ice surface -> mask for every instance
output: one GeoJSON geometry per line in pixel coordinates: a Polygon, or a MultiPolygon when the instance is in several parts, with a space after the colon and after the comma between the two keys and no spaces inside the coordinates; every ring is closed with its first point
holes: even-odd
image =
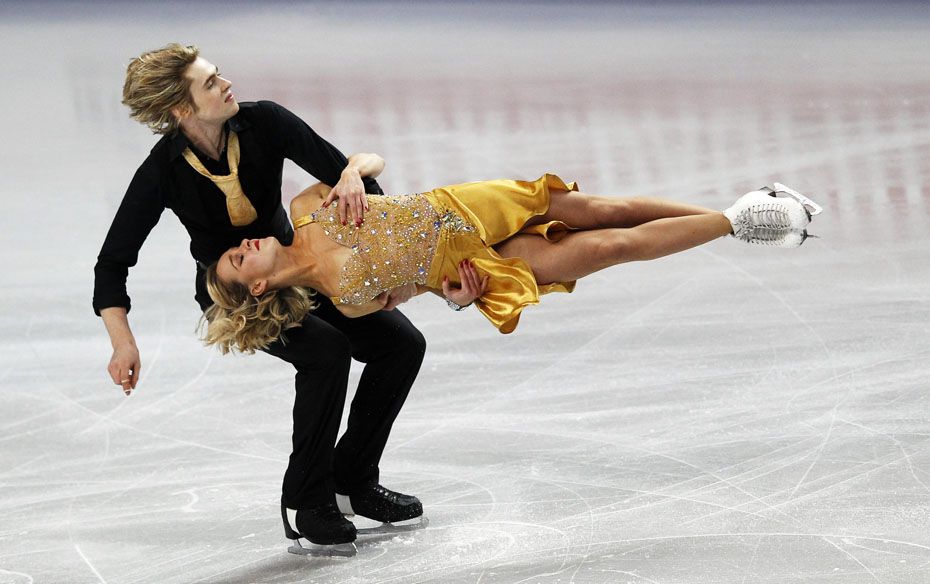
{"type": "MultiPolygon", "coordinates": [[[[930,407],[927,402],[930,319],[930,62],[927,9],[914,5],[670,5],[448,4],[252,4],[14,3],[0,5],[2,109],[0,168],[4,308],[0,329],[0,582],[124,583],[211,582],[343,582],[922,583],[930,581],[930,407]],[[817,199],[826,209],[810,229],[821,237],[793,251],[750,248],[725,240],[663,260],[611,269],[581,282],[573,295],[552,296],[526,312],[516,335],[500,336],[474,311],[453,313],[435,299],[419,298],[402,307],[430,342],[425,364],[382,459],[383,483],[421,497],[432,524],[424,531],[363,541],[351,561],[308,559],[287,554],[277,506],[290,440],[291,368],[267,356],[224,357],[199,346],[186,234],[172,214],[164,214],[130,275],[131,321],[144,361],[140,386],[128,400],[108,379],[109,342],[90,305],[94,259],[127,183],[155,140],[119,104],[123,73],[129,57],[174,40],[197,43],[234,83],[239,100],[271,98],[294,110],[346,152],[377,151],[388,160],[382,184],[389,192],[414,192],[449,183],[499,177],[533,178],[550,170],[594,193],[660,195],[722,208],[745,191],[778,180],[817,199]]],[[[293,165],[286,168],[286,199],[312,180],[293,165]]]]}

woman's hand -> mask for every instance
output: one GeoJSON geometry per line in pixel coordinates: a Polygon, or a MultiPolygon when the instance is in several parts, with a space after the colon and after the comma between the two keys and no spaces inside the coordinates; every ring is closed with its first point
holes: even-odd
{"type": "Polygon", "coordinates": [[[334,200],[339,199],[338,211],[340,219],[344,226],[349,220],[357,227],[361,225],[364,219],[364,212],[368,209],[368,205],[363,182],[357,168],[351,166],[342,171],[340,180],[332,189],[321,206],[328,207],[334,200]]]}
{"type": "Polygon", "coordinates": [[[455,287],[451,286],[448,276],[444,278],[442,285],[443,294],[449,300],[460,306],[467,306],[483,295],[486,290],[489,276],[479,277],[477,270],[469,260],[464,260],[459,263],[458,268],[459,278],[461,282],[460,287],[455,287]]]}

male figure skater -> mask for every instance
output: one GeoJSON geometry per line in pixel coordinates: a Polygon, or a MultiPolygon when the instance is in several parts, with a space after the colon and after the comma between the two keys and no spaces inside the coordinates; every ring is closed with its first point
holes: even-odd
{"type": "MultiPolygon", "coordinates": [[[[127,270],[136,264],[139,250],[164,209],[170,208],[190,233],[190,252],[197,264],[195,299],[204,310],[212,303],[204,288],[203,271],[227,249],[246,239],[273,236],[288,245],[294,234],[280,199],[283,158],[289,158],[326,185],[334,185],[326,205],[337,199],[342,221],[364,222],[365,193],[382,193],[375,180],[364,175],[376,155],[360,154],[347,158],[290,111],[273,102],[237,103],[228,80],[192,46],[172,44],[133,59],[128,67],[122,97],[132,117],[162,136],[134,175],[106,237],[95,267],[94,311],[103,318],[114,350],[107,371],[128,396],[140,379],[141,359],[127,319],[131,303],[126,291],[127,270]]],[[[318,308],[265,351],[296,367],[292,454],[283,480],[281,508],[286,535],[295,542],[292,553],[354,555],[357,528],[343,516],[356,514],[389,524],[382,529],[415,528],[426,524],[419,499],[388,490],[379,484],[379,461],[393,423],[417,375],[425,350],[425,339],[394,306],[409,299],[416,290],[408,286],[390,291],[386,310],[356,320],[343,317],[323,295],[317,295],[318,308]],[[336,438],[344,405],[351,357],[366,364],[351,408],[346,432],[336,446],[336,438]]]]}

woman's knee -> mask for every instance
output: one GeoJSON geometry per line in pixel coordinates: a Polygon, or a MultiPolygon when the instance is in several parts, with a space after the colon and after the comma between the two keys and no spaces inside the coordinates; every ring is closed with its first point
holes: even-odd
{"type": "Polygon", "coordinates": [[[596,243],[595,256],[603,261],[606,266],[637,260],[641,256],[643,249],[643,243],[632,228],[607,230],[603,237],[596,243]]]}
{"type": "Polygon", "coordinates": [[[619,198],[599,197],[592,197],[591,206],[591,213],[596,218],[599,225],[604,228],[617,227],[633,222],[633,208],[635,204],[635,200],[631,198],[619,198]]]}

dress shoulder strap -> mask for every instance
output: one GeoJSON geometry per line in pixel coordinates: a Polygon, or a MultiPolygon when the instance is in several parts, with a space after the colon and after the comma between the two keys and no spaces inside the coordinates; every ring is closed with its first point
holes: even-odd
{"type": "Polygon", "coordinates": [[[308,224],[316,222],[316,220],[311,213],[297,218],[293,220],[294,229],[298,229],[308,224]]]}

